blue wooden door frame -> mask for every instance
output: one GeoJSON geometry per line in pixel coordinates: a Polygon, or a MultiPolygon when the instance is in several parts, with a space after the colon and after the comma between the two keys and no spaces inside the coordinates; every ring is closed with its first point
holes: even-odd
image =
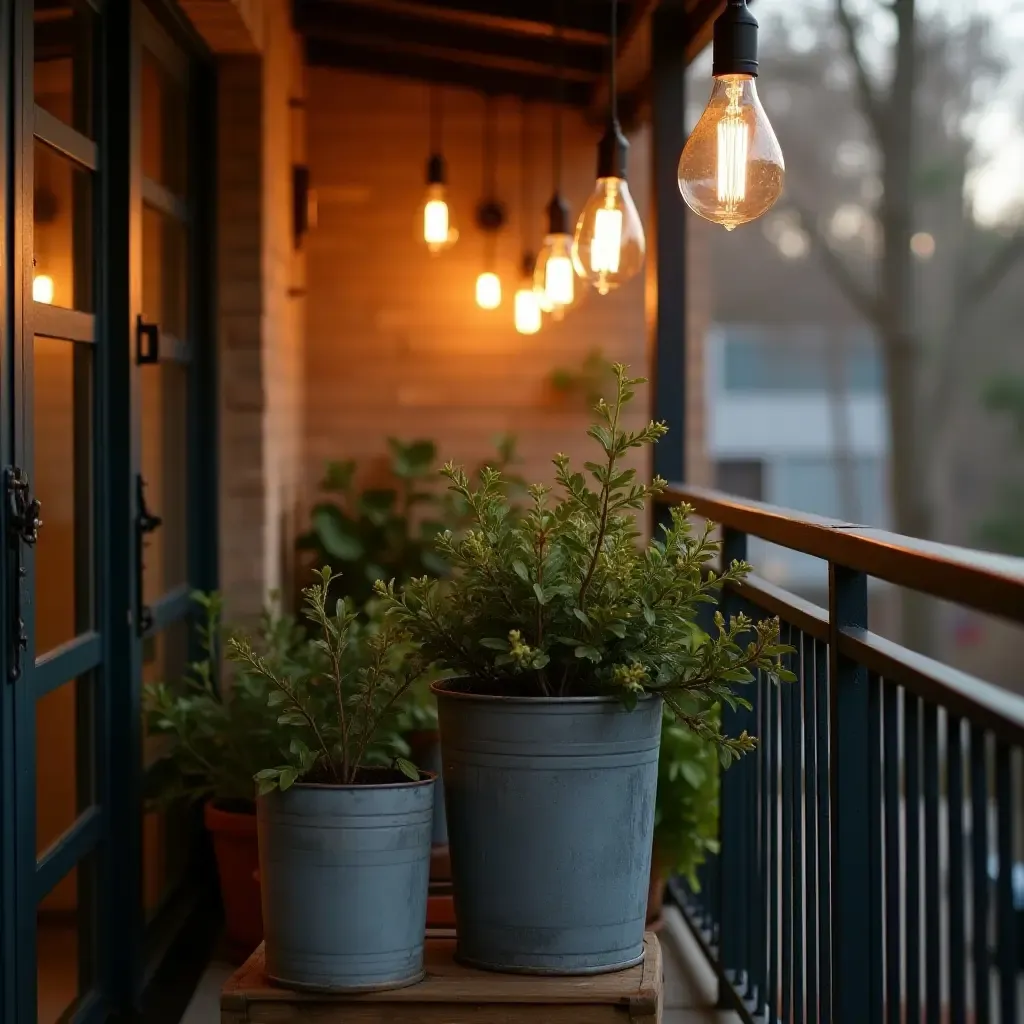
{"type": "MultiPolygon", "coordinates": [[[[93,435],[94,629],[37,668],[30,606],[34,585],[32,555],[9,545],[7,501],[0,502],[0,861],[0,1021],[35,1021],[37,900],[89,851],[97,851],[96,986],[71,1019],[77,1023],[133,1015],[154,965],[145,961],[141,871],[141,644],[129,615],[137,607],[135,551],[137,449],[131,424],[136,413],[135,321],[140,303],[141,174],[139,156],[139,0],[104,0],[95,61],[97,183],[93,198],[95,283],[93,435]],[[37,864],[35,845],[35,703],[42,692],[95,668],[93,734],[95,783],[94,804],[37,864]],[[18,586],[28,625],[29,647],[20,679],[6,680],[13,656],[11,621],[18,586]],[[29,571],[24,581],[15,579],[18,558],[29,571]]],[[[0,465],[31,465],[31,317],[33,93],[33,13],[31,0],[0,0],[0,280],[0,465]]],[[[212,271],[213,160],[213,73],[209,56],[176,7],[152,5],[163,24],[196,63],[197,88],[193,91],[190,181],[196,199],[194,236],[205,243],[190,250],[190,331],[196,354],[189,409],[190,483],[189,583],[208,590],[216,586],[216,465],[211,438],[216,437],[212,271]]]]}

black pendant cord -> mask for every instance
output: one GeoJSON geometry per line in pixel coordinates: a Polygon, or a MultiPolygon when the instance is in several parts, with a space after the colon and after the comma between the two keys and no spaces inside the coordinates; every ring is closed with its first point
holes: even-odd
{"type": "Polygon", "coordinates": [[[489,92],[485,97],[484,126],[482,137],[482,189],[483,197],[481,207],[482,220],[481,224],[484,234],[485,271],[494,272],[496,236],[503,220],[503,213],[496,198],[496,149],[494,103],[493,97],[489,92]]]}
{"type": "Polygon", "coordinates": [[[556,8],[556,22],[554,38],[556,55],[556,68],[555,97],[552,124],[552,177],[555,195],[560,195],[562,183],[562,161],[563,149],[562,126],[562,109],[564,101],[564,72],[565,58],[564,35],[564,0],[558,0],[556,8]]]}
{"type": "Polygon", "coordinates": [[[430,152],[427,165],[427,178],[428,184],[445,184],[446,170],[442,150],[443,95],[440,86],[431,86],[429,94],[429,122],[430,152]]]}
{"type": "Polygon", "coordinates": [[[618,4],[617,0],[611,0],[610,58],[610,115],[612,123],[618,124],[617,85],[617,38],[618,4]]]}
{"type": "Polygon", "coordinates": [[[442,151],[443,95],[439,86],[434,85],[430,87],[430,127],[429,125],[431,153],[439,155],[442,151]]]}
{"type": "Polygon", "coordinates": [[[529,252],[529,237],[527,212],[531,205],[529,127],[528,114],[528,106],[524,100],[521,106],[521,127],[520,150],[521,169],[520,222],[524,267],[528,260],[532,261],[532,256],[529,252]]]}
{"type": "Polygon", "coordinates": [[[627,158],[629,145],[621,130],[618,120],[617,87],[617,0],[611,0],[610,53],[609,78],[609,117],[605,132],[598,144],[597,179],[614,178],[626,180],[627,158]]]}
{"type": "Polygon", "coordinates": [[[486,202],[494,201],[496,194],[496,177],[493,96],[486,94],[485,101],[482,164],[483,178],[483,195],[486,202]]]}

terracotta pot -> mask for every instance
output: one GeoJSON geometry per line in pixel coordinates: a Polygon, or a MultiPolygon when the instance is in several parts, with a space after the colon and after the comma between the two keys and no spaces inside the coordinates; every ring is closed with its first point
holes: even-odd
{"type": "Polygon", "coordinates": [[[646,923],[649,928],[655,928],[661,923],[666,883],[666,879],[657,871],[652,870],[649,888],[648,897],[646,923]]]}
{"type": "Polygon", "coordinates": [[[239,811],[209,800],[204,809],[204,822],[211,835],[217,864],[225,916],[226,939],[238,957],[245,958],[259,945],[263,938],[257,833],[257,819],[255,811],[239,811]]]}

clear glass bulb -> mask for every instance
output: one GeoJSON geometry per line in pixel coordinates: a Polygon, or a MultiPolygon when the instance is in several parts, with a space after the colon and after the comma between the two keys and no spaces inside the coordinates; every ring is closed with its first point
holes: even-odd
{"type": "Polygon", "coordinates": [[[543,297],[539,299],[542,310],[552,314],[555,319],[561,319],[565,312],[578,302],[580,290],[576,288],[572,259],[572,238],[567,234],[553,233],[546,236],[536,261],[534,273],[534,287],[543,297]]]}
{"type": "Polygon", "coordinates": [[[501,303],[501,284],[500,279],[495,273],[487,271],[480,274],[476,282],[476,304],[481,308],[489,310],[498,308],[501,303]]]}
{"type": "Polygon", "coordinates": [[[454,226],[450,208],[447,202],[446,189],[442,183],[433,183],[428,185],[425,199],[421,211],[422,237],[429,251],[436,254],[450,247],[458,239],[458,232],[454,226]]]}
{"type": "Polygon", "coordinates": [[[32,290],[33,301],[44,304],[52,304],[54,299],[55,290],[53,278],[48,275],[44,274],[40,274],[33,277],[32,290]]]}
{"type": "Polygon", "coordinates": [[[643,265],[645,253],[645,239],[643,227],[625,179],[616,177],[598,178],[594,192],[584,206],[577,224],[572,253],[576,272],[602,295],[607,293],[638,273],[643,265]]]}
{"type": "Polygon", "coordinates": [[[771,125],[758,98],[754,78],[748,75],[727,75],[715,79],[709,103],[685,144],[678,166],[678,184],[685,202],[698,215],[730,230],[764,215],[782,193],[785,172],[783,154],[771,125]]]}
{"type": "Polygon", "coordinates": [[[514,297],[514,318],[515,328],[518,333],[526,335],[536,334],[542,326],[542,311],[531,279],[523,280],[514,297]]]}

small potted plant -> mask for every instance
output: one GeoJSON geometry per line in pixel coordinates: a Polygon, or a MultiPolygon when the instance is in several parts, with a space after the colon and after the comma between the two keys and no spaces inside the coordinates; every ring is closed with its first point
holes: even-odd
{"type": "MultiPolygon", "coordinates": [[[[195,593],[193,599],[201,613],[195,628],[201,659],[191,664],[182,679],[146,685],[143,695],[147,732],[161,754],[147,774],[147,798],[156,807],[184,799],[204,801],[204,822],[212,838],[225,914],[225,937],[234,957],[244,960],[263,938],[259,888],[254,773],[284,756],[289,741],[276,716],[267,712],[269,687],[265,679],[252,673],[236,671],[228,688],[219,677],[222,625],[222,600],[218,594],[195,593]]],[[[268,662],[280,666],[295,656],[302,641],[293,619],[267,610],[261,618],[258,643],[268,662]]]]}
{"type": "Polygon", "coordinates": [[[273,664],[244,637],[233,637],[228,656],[271,687],[268,700],[290,735],[285,758],[265,765],[255,775],[267,977],[288,987],[314,991],[366,991],[410,985],[423,977],[423,950],[432,827],[434,777],[400,756],[390,765],[368,765],[366,756],[390,724],[397,704],[430,667],[409,644],[407,631],[398,620],[386,620],[378,629],[360,636],[365,655],[351,657],[350,646],[359,629],[357,612],[343,599],[328,608],[332,572],[328,567],[317,572],[318,582],[304,589],[305,614],[315,628],[314,657],[299,663],[273,664]]]}
{"type": "Polygon", "coordinates": [[[597,404],[597,422],[588,430],[601,455],[583,466],[595,487],[560,454],[554,460],[558,501],[545,486],[533,486],[525,513],[511,516],[498,470],[484,470],[478,487],[450,463],[442,472],[471,511],[472,527],[460,537],[441,534],[438,553],[454,568],[450,580],[413,579],[403,587],[377,585],[394,618],[451,677],[433,684],[438,703],[459,959],[470,964],[501,970],[575,974],[622,969],[641,960],[649,883],[663,704],[679,724],[715,744],[723,764],[755,746],[750,735],[723,736],[712,713],[719,702],[740,702],[732,687],[751,680],[753,668],[783,679],[778,620],[717,619],[714,636],[696,627],[696,609],[725,583],[743,578],[750,566],[735,562],[720,575],[706,571],[719,550],[710,524],[692,533],[689,508],[673,508],[670,523],[647,545],[639,544],[635,515],[666,486],[660,478],[645,486],[622,462],[629,452],[657,441],[667,428],[656,422],[634,432],[623,427],[622,414],[638,383],[618,365],[614,400],[597,404]]]}
{"type": "Polygon", "coordinates": [[[683,876],[694,890],[699,889],[697,872],[709,855],[718,852],[719,802],[719,766],[716,746],[666,715],[663,722],[658,770],[658,784],[655,811],[651,876],[647,908],[647,927],[656,926],[661,919],[665,886],[669,876],[683,876]]]}

